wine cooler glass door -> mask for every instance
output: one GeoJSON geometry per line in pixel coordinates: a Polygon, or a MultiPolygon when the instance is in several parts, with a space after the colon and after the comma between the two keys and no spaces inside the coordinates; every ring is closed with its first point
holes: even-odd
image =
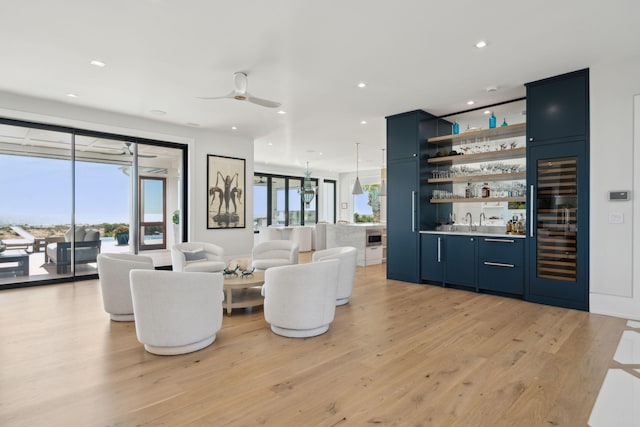
{"type": "Polygon", "coordinates": [[[587,267],[588,223],[588,180],[586,174],[588,167],[585,163],[583,144],[574,142],[535,147],[530,148],[531,156],[528,161],[533,179],[529,180],[529,270],[528,293],[530,299],[545,303],[586,310],[588,308],[588,271],[587,267]]]}

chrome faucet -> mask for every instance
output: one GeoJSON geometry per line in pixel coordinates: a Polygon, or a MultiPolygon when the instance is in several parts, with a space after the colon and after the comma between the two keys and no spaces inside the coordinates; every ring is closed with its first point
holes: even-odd
{"type": "Polygon", "coordinates": [[[468,217],[469,228],[469,231],[474,231],[474,229],[472,219],[472,214],[469,212],[467,212],[465,216],[465,220],[466,222],[468,217]]]}
{"type": "Polygon", "coordinates": [[[480,216],[479,217],[479,226],[482,227],[482,221],[484,217],[485,221],[486,223],[486,217],[484,212],[481,212],[480,216]]]}

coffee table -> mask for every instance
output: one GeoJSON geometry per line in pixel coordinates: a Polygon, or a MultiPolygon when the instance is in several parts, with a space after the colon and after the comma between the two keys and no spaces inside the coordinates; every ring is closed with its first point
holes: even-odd
{"type": "Polygon", "coordinates": [[[16,275],[20,275],[29,276],[29,256],[25,250],[6,250],[0,253],[0,263],[16,263],[16,266],[2,267],[0,268],[0,272],[7,271],[16,273],[16,275]]]}
{"type": "Polygon", "coordinates": [[[261,294],[261,287],[264,283],[264,272],[254,272],[253,274],[244,278],[240,276],[234,277],[225,277],[224,282],[225,300],[223,304],[227,311],[227,315],[230,316],[233,308],[244,308],[262,305],[264,300],[261,294]]]}

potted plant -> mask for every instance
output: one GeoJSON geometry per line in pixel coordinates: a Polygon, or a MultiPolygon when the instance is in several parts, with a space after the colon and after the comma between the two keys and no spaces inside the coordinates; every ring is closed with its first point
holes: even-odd
{"type": "Polygon", "coordinates": [[[175,210],[172,215],[172,219],[174,235],[174,242],[178,244],[181,240],[180,239],[180,212],[179,210],[175,210]]]}
{"type": "Polygon", "coordinates": [[[119,225],[113,232],[113,234],[118,245],[128,245],[129,237],[129,227],[126,225],[119,225]]]}

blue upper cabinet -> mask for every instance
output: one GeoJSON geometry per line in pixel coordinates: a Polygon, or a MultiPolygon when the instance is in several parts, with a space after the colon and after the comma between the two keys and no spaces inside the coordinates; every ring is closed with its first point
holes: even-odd
{"type": "Polygon", "coordinates": [[[387,157],[388,161],[402,160],[410,158],[417,158],[420,151],[420,122],[426,118],[434,117],[422,111],[413,111],[388,117],[387,118],[387,157]]]}
{"type": "Polygon", "coordinates": [[[529,144],[569,141],[576,139],[584,139],[588,137],[588,113],[589,109],[588,70],[582,70],[526,84],[527,92],[527,140],[529,144]]]}

